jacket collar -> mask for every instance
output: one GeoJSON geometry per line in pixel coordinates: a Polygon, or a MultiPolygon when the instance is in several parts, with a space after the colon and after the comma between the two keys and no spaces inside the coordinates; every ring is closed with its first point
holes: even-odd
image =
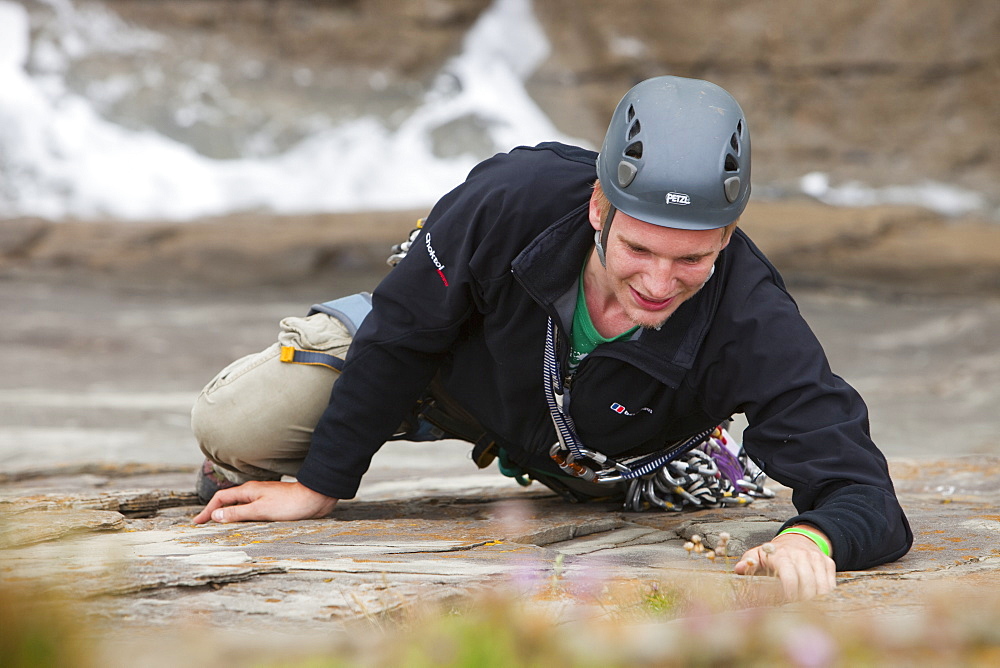
{"type": "MultiPolygon", "coordinates": [[[[588,205],[584,204],[550,226],[533,240],[512,262],[512,272],[531,297],[551,316],[557,318],[563,332],[568,332],[576,299],[577,282],[582,261],[593,248],[593,230],[588,221],[588,205]]],[[[680,306],[659,330],[644,329],[632,340],[603,345],[594,355],[613,357],[644,369],[659,381],[671,387],[677,388],[685,373],[692,368],[702,343],[707,334],[720,298],[728,257],[725,249],[717,261],[716,273],[699,292],[680,306]]]]}

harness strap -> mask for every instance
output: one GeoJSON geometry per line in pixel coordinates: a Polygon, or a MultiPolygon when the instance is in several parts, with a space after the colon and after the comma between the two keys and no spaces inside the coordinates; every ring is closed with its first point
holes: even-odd
{"type": "Polygon", "coordinates": [[[505,449],[501,448],[498,451],[498,469],[504,476],[512,478],[521,486],[528,487],[531,483],[531,479],[526,471],[516,463],[510,460],[508,455],[505,449]]]}
{"type": "MultiPolygon", "coordinates": [[[[353,338],[361,324],[372,308],[370,293],[362,292],[333,300],[320,304],[314,304],[309,312],[310,316],[319,313],[325,313],[333,317],[343,324],[349,335],[353,338]]],[[[323,366],[341,372],[344,367],[344,360],[334,355],[320,351],[299,349],[291,346],[281,346],[280,351],[280,362],[323,366]]]]}
{"type": "Polygon", "coordinates": [[[315,351],[298,349],[290,346],[282,346],[280,349],[280,362],[324,366],[339,372],[343,371],[344,364],[344,360],[331,354],[315,351]]]}

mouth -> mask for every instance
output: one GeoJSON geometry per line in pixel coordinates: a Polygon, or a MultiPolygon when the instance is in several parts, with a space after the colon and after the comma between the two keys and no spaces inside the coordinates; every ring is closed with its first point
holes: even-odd
{"type": "Polygon", "coordinates": [[[675,300],[675,296],[669,297],[662,300],[656,300],[646,297],[630,286],[630,290],[633,298],[639,306],[645,310],[652,311],[661,311],[670,307],[675,300]]]}

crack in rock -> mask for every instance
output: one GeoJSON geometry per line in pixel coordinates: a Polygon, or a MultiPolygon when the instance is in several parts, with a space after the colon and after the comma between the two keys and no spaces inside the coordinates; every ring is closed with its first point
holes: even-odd
{"type": "Polygon", "coordinates": [[[399,548],[398,551],[378,552],[382,555],[430,554],[468,551],[483,546],[501,544],[501,540],[491,539],[469,544],[425,548],[423,547],[405,549],[406,545],[367,543],[339,543],[294,541],[295,544],[311,547],[330,547],[343,550],[352,548],[365,551],[379,548],[388,549],[399,548]]]}
{"type": "Polygon", "coordinates": [[[465,551],[469,551],[479,547],[500,544],[500,541],[494,540],[487,540],[471,544],[448,547],[439,549],[419,550],[405,550],[397,552],[390,552],[385,554],[391,555],[414,554],[432,554],[456,552],[465,551]]]}
{"type": "Polygon", "coordinates": [[[70,496],[54,494],[46,494],[25,498],[10,500],[0,500],[0,509],[18,513],[28,511],[51,511],[72,509],[76,510],[111,511],[132,517],[150,516],[163,509],[184,506],[199,505],[195,492],[180,492],[173,490],[160,490],[134,489],[100,493],[96,495],[84,495],[70,496]]]}
{"type": "Polygon", "coordinates": [[[535,532],[509,538],[508,542],[520,544],[531,544],[542,547],[557,543],[592,534],[612,531],[625,525],[625,521],[618,517],[612,517],[586,521],[577,525],[565,524],[540,530],[535,532]]]}

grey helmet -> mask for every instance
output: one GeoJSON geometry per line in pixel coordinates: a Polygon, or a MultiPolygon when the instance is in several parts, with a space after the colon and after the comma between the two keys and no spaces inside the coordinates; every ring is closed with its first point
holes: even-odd
{"type": "Polygon", "coordinates": [[[750,137],[744,114],[736,100],[724,89],[707,81],[662,75],[637,84],[624,97],[615,110],[598,159],[597,174],[605,194],[613,207],[638,220],[666,227],[694,230],[717,229],[734,222],[745,209],[750,193],[750,137]]]}

